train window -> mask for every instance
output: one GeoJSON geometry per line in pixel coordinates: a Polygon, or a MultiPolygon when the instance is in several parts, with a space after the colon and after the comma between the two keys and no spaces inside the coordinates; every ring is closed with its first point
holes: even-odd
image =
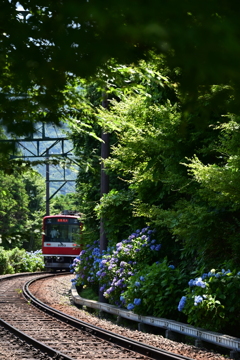
{"type": "Polygon", "coordinates": [[[79,224],[67,224],[62,223],[60,224],[46,224],[45,237],[46,235],[46,241],[57,242],[61,241],[62,242],[76,242],[79,240],[80,234],[80,229],[79,224]]]}
{"type": "Polygon", "coordinates": [[[78,225],[70,225],[69,228],[69,237],[71,242],[77,242],[79,240],[80,234],[80,229],[78,225]]]}

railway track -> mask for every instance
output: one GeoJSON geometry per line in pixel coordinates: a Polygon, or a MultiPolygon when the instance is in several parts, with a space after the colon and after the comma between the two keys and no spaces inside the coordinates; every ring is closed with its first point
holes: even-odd
{"type": "MultiPolygon", "coordinates": [[[[67,315],[44,304],[33,296],[29,289],[31,283],[47,276],[58,276],[46,274],[43,275],[29,274],[24,276],[13,276],[0,279],[0,312],[1,326],[5,327],[7,326],[9,330],[13,328],[16,336],[33,347],[40,350],[44,356],[62,360],[95,359],[126,359],[131,360],[140,359],[147,360],[151,359],[168,360],[184,360],[189,358],[171,353],[127,338],[102,329],[96,326],[91,325],[67,315]]],[[[37,355],[36,359],[46,359],[37,355]]],[[[30,359],[35,359],[34,354],[30,359]]],[[[20,357],[21,360],[28,357],[20,357]]]]}
{"type": "Polygon", "coordinates": [[[0,326],[0,360],[19,359],[33,359],[50,360],[53,358],[43,353],[38,349],[33,346],[27,343],[16,335],[13,334],[13,332],[9,331],[6,326],[0,326]]]}

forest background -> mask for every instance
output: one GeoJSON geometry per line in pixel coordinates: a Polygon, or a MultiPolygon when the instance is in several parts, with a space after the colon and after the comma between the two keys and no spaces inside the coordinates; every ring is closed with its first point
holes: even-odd
{"type": "MultiPolygon", "coordinates": [[[[223,1],[168,2],[150,1],[148,5],[124,1],[120,3],[92,1],[51,1],[25,0],[20,3],[30,13],[23,19],[16,11],[16,1],[5,0],[1,13],[1,89],[0,100],[1,136],[28,136],[34,132],[39,122],[57,125],[64,121],[68,123],[69,135],[74,144],[79,167],[75,193],[57,198],[52,204],[52,214],[67,205],[77,207],[85,216],[84,238],[87,244],[99,238],[99,221],[103,220],[109,244],[113,246],[136,229],[147,225],[156,230],[156,239],[163,245],[159,259],[168,258],[187,272],[225,267],[238,270],[240,248],[239,233],[239,112],[240,80],[238,67],[240,50],[239,42],[238,5],[223,1]],[[110,156],[103,162],[110,180],[110,192],[100,198],[101,132],[110,134],[110,156]],[[103,106],[103,93],[107,101],[107,108],[103,106]]],[[[40,245],[41,219],[44,214],[44,187],[42,178],[32,170],[29,162],[8,160],[11,150],[4,144],[1,148],[1,195],[0,223],[2,244],[5,249],[23,246],[34,250],[40,245]]]]}

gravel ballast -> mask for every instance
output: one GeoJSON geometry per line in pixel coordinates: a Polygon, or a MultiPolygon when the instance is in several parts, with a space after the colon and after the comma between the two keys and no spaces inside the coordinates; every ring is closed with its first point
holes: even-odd
{"type": "Polygon", "coordinates": [[[197,360],[223,360],[229,357],[228,356],[187,344],[170,340],[161,335],[156,335],[136,330],[132,330],[125,326],[121,326],[109,320],[99,318],[97,315],[90,313],[75,306],[72,302],[70,292],[72,275],[64,275],[53,278],[42,280],[32,284],[30,288],[33,295],[43,302],[54,308],[81,320],[99,327],[130,338],[162,349],[168,351],[197,360]]]}

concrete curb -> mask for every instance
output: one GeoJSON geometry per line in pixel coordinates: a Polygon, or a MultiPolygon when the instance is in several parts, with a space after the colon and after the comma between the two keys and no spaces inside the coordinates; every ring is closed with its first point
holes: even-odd
{"type": "Polygon", "coordinates": [[[131,311],[121,309],[115,306],[100,302],[92,300],[85,299],[80,297],[78,293],[74,284],[72,284],[71,292],[74,303],[83,306],[96,309],[102,311],[113,314],[117,316],[148,325],[159,327],[167,330],[185,335],[195,338],[199,341],[204,341],[220,346],[239,352],[240,352],[240,339],[235,337],[230,336],[214,332],[208,331],[175,321],[162,318],[153,317],[149,316],[143,316],[135,314],[131,311]]]}

